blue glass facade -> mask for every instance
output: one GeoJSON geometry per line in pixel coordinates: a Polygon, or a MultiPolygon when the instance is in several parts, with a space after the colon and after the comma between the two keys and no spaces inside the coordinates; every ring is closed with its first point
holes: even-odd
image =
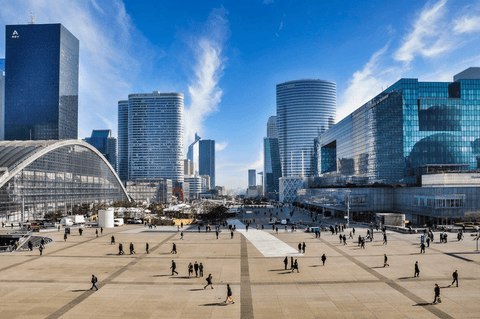
{"type": "Polygon", "coordinates": [[[319,168],[327,184],[340,184],[348,182],[360,184],[385,183],[389,184],[400,183],[412,184],[417,182],[417,178],[427,167],[445,170],[476,170],[480,167],[480,73],[473,79],[459,79],[455,82],[420,82],[416,79],[401,79],[327,131],[319,136],[317,148],[321,150],[318,162],[319,168]],[[336,163],[331,163],[334,155],[336,163]]]}
{"type": "Polygon", "coordinates": [[[64,27],[60,24],[28,25],[6,25],[6,59],[5,71],[6,75],[5,114],[5,140],[22,140],[77,139],[78,123],[78,83],[79,61],[79,41],[64,27]]]}
{"type": "Polygon", "coordinates": [[[316,169],[316,161],[314,157],[314,141],[320,132],[324,131],[333,125],[335,121],[336,111],[336,84],[332,82],[312,79],[285,82],[276,86],[276,98],[277,112],[276,116],[279,146],[282,172],[282,176],[286,177],[293,176],[304,176],[302,177],[314,176],[316,169]]]}
{"type": "Polygon", "coordinates": [[[115,171],[118,172],[117,167],[117,139],[111,136],[111,130],[93,130],[91,137],[85,138],[84,141],[95,147],[109,162],[115,171]]]}
{"type": "Polygon", "coordinates": [[[206,175],[210,176],[210,188],[215,188],[215,140],[199,140],[199,175],[206,175]]]}
{"type": "Polygon", "coordinates": [[[279,180],[282,176],[279,149],[278,142],[278,138],[268,138],[264,138],[264,191],[265,195],[269,194],[274,194],[279,192],[279,180]]]}
{"type": "Polygon", "coordinates": [[[118,102],[118,174],[120,179],[124,182],[128,180],[128,101],[123,100],[118,102]]]}

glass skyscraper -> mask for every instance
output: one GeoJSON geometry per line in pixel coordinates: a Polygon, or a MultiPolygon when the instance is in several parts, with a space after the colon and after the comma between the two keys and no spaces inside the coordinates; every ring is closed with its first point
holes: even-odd
{"type": "Polygon", "coordinates": [[[128,107],[129,103],[128,100],[118,101],[118,174],[120,179],[124,182],[128,180],[128,107]]]}
{"type": "Polygon", "coordinates": [[[5,88],[5,78],[4,74],[5,68],[5,59],[0,59],[0,140],[4,140],[4,127],[5,123],[4,120],[4,116],[5,88]]]}
{"type": "Polygon", "coordinates": [[[282,175],[280,157],[278,141],[278,136],[276,116],[270,116],[267,122],[267,136],[264,140],[264,170],[263,174],[264,178],[264,194],[268,197],[270,194],[270,197],[279,192],[279,179],[282,175]]]}
{"type": "Polygon", "coordinates": [[[128,180],[143,178],[155,178],[170,179],[175,183],[183,183],[184,178],[183,147],[184,101],[184,94],[172,93],[162,93],[155,91],[149,94],[130,94],[128,98],[128,105],[124,101],[119,102],[119,115],[127,109],[127,118],[119,119],[120,159],[120,165],[125,164],[123,160],[127,155],[128,180]],[[127,133],[125,134],[125,123],[127,123],[127,133]]]}
{"type": "Polygon", "coordinates": [[[480,169],[480,68],[470,68],[455,76],[454,82],[420,82],[416,79],[401,79],[355,111],[330,129],[318,137],[319,164],[325,184],[344,184],[348,182],[358,184],[369,184],[378,183],[393,184],[397,183],[416,184],[420,181],[416,178],[426,172],[439,171],[472,170],[480,169]]]}
{"type": "Polygon", "coordinates": [[[256,186],[256,170],[254,169],[249,169],[248,172],[248,186],[256,186]]]}
{"type": "Polygon", "coordinates": [[[206,175],[210,176],[210,188],[215,188],[215,140],[199,140],[199,175],[206,175]]]}
{"type": "Polygon", "coordinates": [[[314,147],[314,140],[320,133],[333,125],[335,121],[336,111],[336,83],[313,79],[305,79],[286,82],[276,85],[277,123],[278,139],[281,163],[282,176],[286,177],[295,176],[300,176],[304,177],[313,176],[315,172],[314,147]]]}
{"type": "Polygon", "coordinates": [[[117,139],[111,136],[111,130],[93,130],[91,137],[84,138],[84,141],[95,147],[109,162],[113,168],[117,173],[117,139]]]}
{"type": "Polygon", "coordinates": [[[30,24],[26,25],[6,25],[5,104],[5,140],[28,140],[77,139],[78,129],[78,87],[79,65],[79,40],[60,24],[30,24]]]}

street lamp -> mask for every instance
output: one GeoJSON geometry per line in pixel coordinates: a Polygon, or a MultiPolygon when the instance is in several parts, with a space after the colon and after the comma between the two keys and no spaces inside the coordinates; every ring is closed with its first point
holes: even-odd
{"type": "Polygon", "coordinates": [[[345,191],[347,194],[347,219],[346,217],[347,221],[347,230],[349,227],[349,217],[350,201],[350,196],[351,190],[345,190],[345,191]]]}

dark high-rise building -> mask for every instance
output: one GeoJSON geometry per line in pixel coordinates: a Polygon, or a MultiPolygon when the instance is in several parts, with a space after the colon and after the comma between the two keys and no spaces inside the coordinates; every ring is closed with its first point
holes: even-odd
{"type": "Polygon", "coordinates": [[[5,102],[5,140],[28,140],[77,139],[78,131],[78,86],[79,64],[79,40],[60,24],[30,24],[26,25],[6,25],[5,102]]]}
{"type": "Polygon", "coordinates": [[[118,174],[120,179],[124,182],[128,180],[128,104],[129,104],[128,100],[123,100],[118,102],[118,174]]]}
{"type": "Polygon", "coordinates": [[[5,78],[4,74],[5,66],[5,59],[0,59],[0,140],[4,140],[4,103],[5,83],[5,78]]]}
{"type": "Polygon", "coordinates": [[[206,175],[210,176],[210,188],[215,188],[215,140],[199,140],[199,175],[206,175]]]}
{"type": "Polygon", "coordinates": [[[264,193],[265,195],[269,194],[271,196],[279,192],[279,180],[282,176],[280,157],[278,142],[278,138],[272,138],[268,137],[264,139],[264,193]]]}
{"type": "Polygon", "coordinates": [[[111,130],[93,130],[91,137],[84,138],[84,141],[95,147],[108,161],[115,171],[117,171],[117,139],[111,136],[111,130]]]}

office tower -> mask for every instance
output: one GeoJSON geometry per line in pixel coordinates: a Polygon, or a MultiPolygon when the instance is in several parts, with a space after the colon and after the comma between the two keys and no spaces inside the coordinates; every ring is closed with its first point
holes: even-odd
{"type": "Polygon", "coordinates": [[[267,138],[278,138],[277,121],[277,117],[275,116],[270,116],[267,122],[267,138]]]}
{"type": "Polygon", "coordinates": [[[206,175],[210,176],[210,188],[215,188],[215,140],[199,140],[199,162],[198,166],[200,175],[206,175]]]}
{"type": "Polygon", "coordinates": [[[129,104],[128,100],[118,101],[118,174],[120,179],[124,182],[128,180],[128,104],[129,104]]]}
{"type": "Polygon", "coordinates": [[[336,84],[328,81],[309,79],[304,80],[298,80],[281,83],[276,86],[277,110],[277,125],[281,163],[282,176],[286,177],[293,176],[313,176],[314,172],[314,139],[318,136],[319,132],[334,124],[336,112],[336,84]]]}
{"type": "Polygon", "coordinates": [[[91,137],[84,138],[84,141],[95,147],[109,162],[113,168],[117,173],[117,139],[111,136],[111,130],[93,130],[91,137]]]}
{"type": "Polygon", "coordinates": [[[194,169],[192,173],[194,175],[198,175],[199,173],[199,142],[202,138],[197,135],[197,133],[195,133],[195,138],[194,142],[190,145],[189,145],[187,153],[187,158],[193,165],[194,169]]]}
{"type": "Polygon", "coordinates": [[[6,25],[5,88],[5,140],[26,140],[77,139],[78,132],[78,88],[79,66],[79,40],[60,24],[30,24],[26,25],[6,25]]]}
{"type": "Polygon", "coordinates": [[[184,176],[191,175],[193,174],[192,166],[190,160],[186,159],[184,159],[184,176]]]}
{"type": "Polygon", "coordinates": [[[0,59],[0,140],[4,140],[4,127],[5,123],[4,118],[4,104],[5,84],[5,78],[4,74],[5,68],[5,59],[0,59]]]}
{"type": "Polygon", "coordinates": [[[254,169],[249,169],[248,172],[248,186],[256,186],[256,170],[254,169]]]}
{"type": "Polygon", "coordinates": [[[480,94],[480,68],[470,68],[454,76],[454,82],[421,82],[414,78],[401,79],[382,92],[321,135],[318,142],[319,152],[319,164],[324,185],[328,186],[337,183],[371,184],[375,183],[394,184],[417,184],[421,175],[434,172],[466,170],[480,170],[480,105],[478,101],[480,94]]]}
{"type": "Polygon", "coordinates": [[[278,142],[278,138],[272,138],[268,137],[264,139],[264,194],[271,197],[278,193],[279,189],[279,180],[282,176],[280,157],[278,142]]]}
{"type": "MultiPolygon", "coordinates": [[[[151,93],[129,94],[127,103],[119,101],[119,117],[120,165],[125,164],[125,156],[127,156],[127,164],[128,180],[143,178],[156,178],[171,179],[174,188],[183,183],[184,177],[183,146],[184,100],[183,94],[173,93],[162,93],[155,91],[151,93]],[[125,111],[127,107],[127,118],[120,118],[120,114],[125,111]],[[126,135],[122,126],[126,124],[128,128],[126,135]],[[126,144],[124,139],[129,140],[126,144]]],[[[122,166],[119,167],[122,173],[122,166]]]]}

